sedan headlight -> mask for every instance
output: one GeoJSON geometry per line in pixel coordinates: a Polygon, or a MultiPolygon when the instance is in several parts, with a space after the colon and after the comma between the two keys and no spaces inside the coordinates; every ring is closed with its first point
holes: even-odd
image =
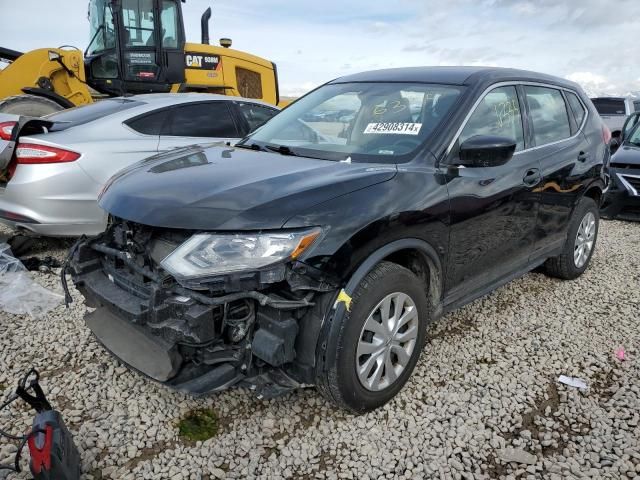
{"type": "Polygon", "coordinates": [[[283,261],[297,258],[315,242],[321,231],[319,228],[300,231],[287,231],[264,233],[212,234],[195,234],[160,262],[161,266],[178,279],[191,279],[235,272],[260,269],[283,261]]]}

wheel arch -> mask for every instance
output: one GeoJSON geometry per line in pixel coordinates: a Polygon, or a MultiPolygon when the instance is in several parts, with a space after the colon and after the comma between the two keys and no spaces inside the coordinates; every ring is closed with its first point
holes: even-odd
{"type": "Polygon", "coordinates": [[[596,203],[599,209],[602,202],[604,195],[605,187],[603,181],[597,180],[590,184],[585,190],[582,196],[585,197],[592,198],[596,203]]]}
{"type": "Polygon", "coordinates": [[[400,265],[410,270],[424,282],[426,295],[433,307],[439,306],[441,300],[443,280],[442,264],[436,251],[429,243],[424,240],[416,238],[407,238],[393,241],[377,249],[366,258],[351,275],[343,289],[351,297],[358,285],[377,264],[383,261],[389,261],[400,265]]]}
{"type": "Polygon", "coordinates": [[[301,342],[296,344],[296,350],[309,351],[315,352],[313,368],[315,372],[314,377],[325,369],[325,359],[335,358],[336,353],[330,349],[337,344],[328,340],[339,335],[340,327],[343,318],[349,307],[349,301],[359,284],[376,265],[383,261],[396,263],[412,271],[420,278],[426,281],[425,286],[425,292],[432,310],[431,314],[433,319],[442,313],[441,303],[443,280],[442,264],[436,251],[429,243],[424,240],[416,238],[407,238],[393,241],[375,250],[363,261],[350,276],[343,288],[336,290],[324,304],[325,308],[320,316],[317,310],[301,331],[306,330],[300,337],[301,342]]]}

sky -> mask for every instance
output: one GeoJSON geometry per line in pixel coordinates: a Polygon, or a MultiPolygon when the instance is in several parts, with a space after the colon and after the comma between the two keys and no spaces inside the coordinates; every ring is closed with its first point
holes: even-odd
{"type": "MultiPolygon", "coordinates": [[[[210,26],[212,43],[221,37],[232,37],[234,47],[277,62],[282,95],[297,96],[331,79],[354,72],[391,67],[432,65],[483,65],[522,68],[565,77],[580,83],[591,94],[623,94],[640,91],[640,60],[637,37],[640,27],[640,0],[391,0],[260,1],[256,0],[187,0],[183,7],[188,41],[200,42],[200,15],[209,5],[214,10],[210,26]]],[[[0,0],[0,46],[22,51],[40,47],[74,45],[84,50],[88,42],[87,0],[0,0]]]]}

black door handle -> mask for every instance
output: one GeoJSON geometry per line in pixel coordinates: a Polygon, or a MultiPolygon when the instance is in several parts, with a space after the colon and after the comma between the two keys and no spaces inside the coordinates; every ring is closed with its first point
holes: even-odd
{"type": "Polygon", "coordinates": [[[580,151],[577,158],[579,162],[584,162],[588,159],[588,155],[585,152],[581,151],[581,153],[580,151]]]}
{"type": "Polygon", "coordinates": [[[527,169],[523,178],[523,183],[527,186],[536,186],[540,181],[542,179],[538,168],[527,169]]]}

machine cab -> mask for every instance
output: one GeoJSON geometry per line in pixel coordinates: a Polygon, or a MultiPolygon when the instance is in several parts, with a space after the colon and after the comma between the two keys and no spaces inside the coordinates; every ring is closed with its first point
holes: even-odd
{"type": "Polygon", "coordinates": [[[88,82],[95,90],[110,95],[119,95],[125,92],[135,93],[168,92],[172,84],[184,82],[184,50],[185,38],[180,0],[89,0],[90,42],[85,53],[85,63],[88,82]]]}

